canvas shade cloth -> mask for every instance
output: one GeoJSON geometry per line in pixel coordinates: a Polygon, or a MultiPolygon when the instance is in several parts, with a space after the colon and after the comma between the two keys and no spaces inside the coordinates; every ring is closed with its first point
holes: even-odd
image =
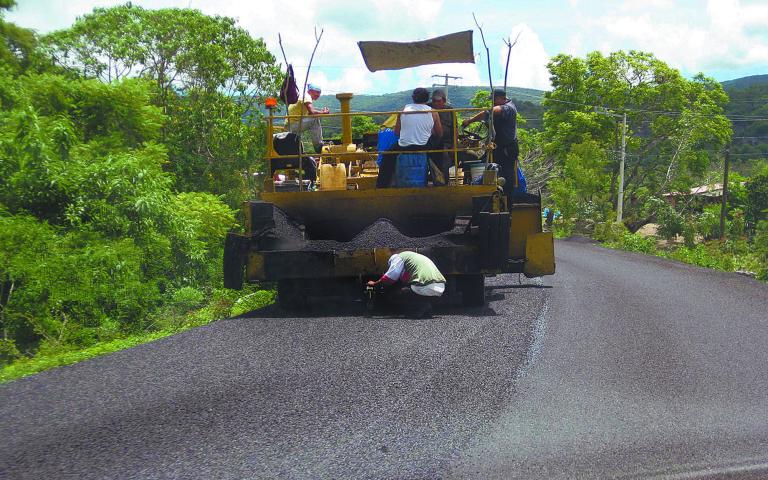
{"type": "Polygon", "coordinates": [[[379,41],[364,41],[358,42],[364,60],[369,71],[374,72],[381,70],[394,70],[424,65],[446,63],[474,63],[472,36],[473,32],[469,30],[450,34],[426,40],[406,43],[379,41]]]}

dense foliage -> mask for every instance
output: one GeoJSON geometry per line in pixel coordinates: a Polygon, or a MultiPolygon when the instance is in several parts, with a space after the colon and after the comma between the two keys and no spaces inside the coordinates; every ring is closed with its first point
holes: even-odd
{"type": "MultiPolygon", "coordinates": [[[[700,74],[689,80],[649,53],[633,52],[614,52],[607,57],[595,51],[583,59],[559,54],[549,64],[554,89],[545,95],[544,131],[537,137],[543,155],[549,158],[555,175],[546,185],[547,202],[558,215],[553,227],[561,234],[583,233],[627,249],[657,254],[707,267],[754,272],[760,278],[768,278],[768,265],[763,254],[768,203],[768,177],[761,161],[765,154],[741,158],[730,177],[724,232],[721,228],[719,193],[727,147],[739,153],[732,125],[742,133],[759,134],[763,121],[729,113],[737,111],[761,116],[764,102],[748,111],[743,102],[733,107],[721,85],[700,74]],[[620,155],[624,114],[627,118],[623,224],[615,227],[620,155]],[[655,224],[656,239],[630,233],[649,223],[655,224]]],[[[753,94],[762,87],[759,83],[746,87],[753,94]]]]}
{"type": "Polygon", "coordinates": [[[184,9],[147,10],[130,4],[116,7],[95,9],[92,13],[79,18],[71,28],[50,34],[42,39],[43,47],[54,65],[69,73],[108,82],[137,77],[150,80],[154,102],[169,118],[161,133],[161,141],[168,146],[168,169],[175,173],[176,187],[181,190],[206,191],[225,196],[227,202],[234,207],[247,197],[247,185],[243,180],[256,168],[263,153],[263,131],[257,107],[265,95],[274,94],[281,79],[275,60],[261,39],[254,39],[231,18],[205,15],[196,10],[184,9]]]}
{"type": "MultiPolygon", "coordinates": [[[[595,142],[607,155],[607,164],[595,164],[591,172],[581,172],[586,176],[608,174],[599,190],[606,205],[598,205],[598,211],[607,212],[616,208],[623,114],[627,117],[624,217],[630,228],[637,228],[653,218],[655,211],[648,208],[648,200],[668,192],[687,191],[694,185],[707,182],[706,175],[731,137],[730,121],[722,114],[727,97],[719,83],[700,75],[689,80],[650,54],[632,51],[614,53],[608,56],[595,52],[582,59],[564,55],[555,56],[549,64],[554,90],[546,94],[544,124],[544,151],[555,158],[557,166],[562,167],[570,152],[586,142],[595,142]]],[[[594,191],[595,186],[589,181],[586,188],[594,191]]],[[[586,177],[578,178],[577,184],[582,184],[586,177]]]]}
{"type": "Polygon", "coordinates": [[[248,194],[245,179],[257,168],[263,147],[263,122],[255,105],[265,93],[274,92],[279,74],[262,41],[253,39],[229,18],[203,16],[199,11],[172,9],[150,11],[129,5],[95,10],[66,30],[38,39],[29,31],[0,20],[0,196],[0,363],[41,352],[51,353],[178,326],[180,315],[197,308],[220,310],[216,305],[233,305],[237,299],[221,293],[223,237],[236,224],[234,207],[248,194]]]}

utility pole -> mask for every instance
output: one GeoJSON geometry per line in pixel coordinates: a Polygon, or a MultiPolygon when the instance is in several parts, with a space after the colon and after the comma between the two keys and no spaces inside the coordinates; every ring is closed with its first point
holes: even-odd
{"type": "Polygon", "coordinates": [[[448,81],[450,80],[448,79],[455,80],[460,79],[464,77],[456,76],[451,76],[447,73],[443,75],[432,75],[433,79],[435,77],[444,79],[444,83],[442,84],[434,84],[433,82],[433,87],[438,86],[442,86],[446,88],[446,91],[449,85],[448,81]]]}
{"type": "Polygon", "coordinates": [[[622,133],[622,140],[621,155],[619,177],[618,195],[617,204],[617,223],[621,223],[623,216],[623,207],[624,185],[624,177],[626,146],[626,134],[627,126],[626,113],[623,114],[622,133]]]}
{"type": "Polygon", "coordinates": [[[594,107],[595,114],[596,113],[613,117],[622,117],[622,137],[621,154],[619,176],[619,180],[617,202],[617,223],[621,223],[623,218],[624,177],[626,150],[627,117],[626,112],[622,115],[612,112],[604,107],[594,107]]]}
{"type": "Polygon", "coordinates": [[[725,152],[722,197],[720,217],[720,241],[725,240],[725,224],[727,207],[728,184],[730,156],[730,143],[726,148],[725,152]]]}

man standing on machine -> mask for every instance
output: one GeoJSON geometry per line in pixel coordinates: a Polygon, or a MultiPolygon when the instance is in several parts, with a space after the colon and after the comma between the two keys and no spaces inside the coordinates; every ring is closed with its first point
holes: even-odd
{"type": "MultiPolygon", "coordinates": [[[[493,153],[493,159],[501,168],[500,175],[506,179],[505,191],[509,199],[515,191],[515,180],[517,176],[519,149],[517,137],[517,110],[515,104],[506,97],[505,89],[493,89],[493,125],[495,133],[495,140],[496,147],[493,153]]],[[[485,111],[461,122],[463,127],[481,120],[487,120],[489,112],[485,111]]]]}

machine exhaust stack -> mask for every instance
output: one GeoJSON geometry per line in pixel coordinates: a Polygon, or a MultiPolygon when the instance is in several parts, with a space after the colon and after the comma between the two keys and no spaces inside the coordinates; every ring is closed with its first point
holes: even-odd
{"type": "MultiPolygon", "coordinates": [[[[350,115],[345,115],[342,119],[342,144],[346,146],[352,143],[352,119],[350,115]]],[[[353,96],[353,93],[339,93],[334,96],[340,101],[341,107],[341,113],[347,114],[350,113],[350,101],[353,96]]]]}

